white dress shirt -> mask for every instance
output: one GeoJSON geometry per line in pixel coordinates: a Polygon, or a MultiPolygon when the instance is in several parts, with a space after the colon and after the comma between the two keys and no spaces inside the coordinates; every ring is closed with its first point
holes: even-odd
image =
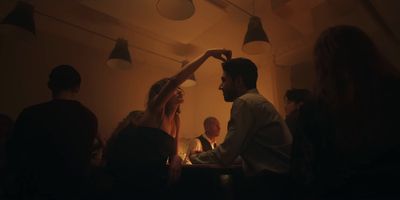
{"type": "MultiPolygon", "coordinates": [[[[186,154],[184,161],[184,164],[192,164],[190,161],[189,156],[195,153],[203,152],[203,148],[200,140],[196,137],[189,143],[186,154]]],[[[211,140],[206,134],[202,134],[203,138],[205,138],[209,143],[212,149],[214,149],[216,146],[216,142],[211,140]]]]}
{"type": "Polygon", "coordinates": [[[225,166],[232,164],[235,159],[240,156],[242,160],[242,166],[246,175],[251,176],[256,175],[264,171],[279,173],[287,173],[289,169],[290,157],[290,149],[292,142],[292,137],[286,124],[274,107],[266,98],[259,94],[256,89],[252,89],[243,95],[239,97],[233,102],[230,119],[228,125],[228,132],[223,143],[216,148],[206,152],[191,155],[190,160],[195,164],[218,163],[225,166]]]}

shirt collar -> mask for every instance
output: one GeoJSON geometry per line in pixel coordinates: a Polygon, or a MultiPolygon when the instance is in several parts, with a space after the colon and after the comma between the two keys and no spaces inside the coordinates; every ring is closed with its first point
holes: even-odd
{"type": "Polygon", "coordinates": [[[204,133],[201,135],[212,145],[215,143],[217,142],[214,142],[204,133]]]}
{"type": "Polygon", "coordinates": [[[249,93],[259,94],[258,90],[255,88],[247,90],[243,95],[240,96],[243,96],[249,93]]]}
{"type": "Polygon", "coordinates": [[[257,89],[255,88],[249,90],[245,93],[259,93],[257,89]]]}

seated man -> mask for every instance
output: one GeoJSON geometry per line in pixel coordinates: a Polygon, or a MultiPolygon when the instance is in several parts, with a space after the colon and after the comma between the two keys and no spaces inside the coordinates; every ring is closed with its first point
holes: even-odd
{"type": "Polygon", "coordinates": [[[241,187],[244,191],[243,195],[246,199],[259,198],[261,195],[270,198],[282,196],[289,170],[290,158],[290,150],[292,142],[292,137],[285,122],[270,102],[257,91],[256,84],[258,75],[256,65],[248,59],[242,58],[234,58],[227,61],[222,64],[223,72],[219,89],[223,92],[225,102],[233,102],[231,112],[230,119],[228,123],[228,131],[224,141],[215,149],[197,154],[190,155],[190,159],[193,164],[209,164],[213,163],[225,166],[231,165],[239,156],[242,158],[242,167],[246,176],[245,187],[241,187]]]}
{"type": "Polygon", "coordinates": [[[217,118],[213,117],[208,117],[204,120],[203,124],[204,128],[204,133],[201,135],[195,138],[189,145],[184,163],[187,164],[191,164],[189,157],[191,154],[198,153],[205,151],[213,150],[216,146],[216,137],[218,137],[220,133],[220,124],[217,118]]]}

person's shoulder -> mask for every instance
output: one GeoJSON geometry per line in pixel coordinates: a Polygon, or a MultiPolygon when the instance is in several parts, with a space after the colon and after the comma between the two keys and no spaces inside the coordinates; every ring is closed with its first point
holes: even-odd
{"type": "Polygon", "coordinates": [[[82,105],[83,109],[84,111],[85,109],[85,112],[89,115],[94,118],[97,118],[93,111],[86,107],[82,105]]]}
{"type": "Polygon", "coordinates": [[[239,101],[252,102],[263,102],[267,101],[268,103],[268,100],[261,94],[255,89],[252,89],[236,99],[239,101]]]}
{"type": "Polygon", "coordinates": [[[255,90],[256,91],[249,92],[241,96],[235,100],[234,104],[237,106],[241,106],[252,107],[258,109],[263,109],[274,110],[274,107],[272,103],[265,97],[257,91],[255,90]]]}
{"type": "Polygon", "coordinates": [[[53,101],[45,101],[47,102],[43,102],[29,106],[25,109],[40,109],[40,108],[49,106],[52,102],[53,101]]]}
{"type": "Polygon", "coordinates": [[[263,96],[260,94],[259,93],[257,89],[252,89],[250,90],[249,90],[245,93],[239,97],[237,98],[246,99],[254,97],[263,96]]]}
{"type": "Polygon", "coordinates": [[[43,111],[43,109],[47,108],[51,102],[51,101],[47,102],[43,102],[38,104],[31,105],[27,107],[22,110],[21,114],[34,113],[43,111]]]}
{"type": "Polygon", "coordinates": [[[197,136],[199,137],[192,138],[190,141],[190,143],[196,143],[200,142],[200,137],[202,136],[197,136]]]}
{"type": "Polygon", "coordinates": [[[88,108],[88,107],[84,105],[80,102],[79,101],[75,101],[75,103],[79,109],[87,115],[93,118],[97,119],[97,118],[93,111],[88,108]]]}
{"type": "Polygon", "coordinates": [[[248,108],[252,107],[258,103],[256,102],[259,102],[258,98],[255,98],[255,96],[251,94],[246,94],[239,97],[234,100],[232,105],[232,109],[239,109],[248,108]]]}
{"type": "Polygon", "coordinates": [[[133,124],[128,124],[128,125],[124,127],[117,133],[116,134],[123,137],[123,136],[128,135],[129,135],[133,132],[134,132],[139,128],[132,125],[133,124]]]}
{"type": "Polygon", "coordinates": [[[195,139],[200,140],[200,138],[204,138],[203,134],[200,135],[194,138],[195,139]]]}
{"type": "Polygon", "coordinates": [[[49,102],[45,102],[43,103],[42,103],[31,105],[22,109],[22,110],[18,115],[16,121],[17,123],[15,124],[19,124],[21,121],[28,122],[26,121],[38,120],[44,118],[50,110],[51,110],[49,106],[49,102]]]}
{"type": "Polygon", "coordinates": [[[193,147],[194,147],[200,144],[201,146],[201,142],[199,138],[201,136],[197,137],[196,137],[190,140],[189,145],[193,147]]]}

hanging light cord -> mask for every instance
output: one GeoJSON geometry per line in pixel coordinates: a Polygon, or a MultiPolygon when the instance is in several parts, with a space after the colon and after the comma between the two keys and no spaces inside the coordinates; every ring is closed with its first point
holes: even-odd
{"type": "MultiPolygon", "coordinates": [[[[98,36],[115,42],[118,40],[111,37],[101,33],[96,32],[92,30],[86,28],[82,26],[77,25],[61,19],[53,16],[51,16],[40,11],[36,10],[34,12],[38,14],[54,20],[61,23],[68,25],[77,29],[82,30],[87,32],[98,36]]],[[[132,47],[144,52],[159,56],[160,57],[179,63],[183,63],[183,61],[164,55],[161,54],[135,45],[129,44],[128,45],[128,46],[132,47]]]]}
{"type": "Polygon", "coordinates": [[[252,4],[253,8],[252,12],[253,10],[253,17],[255,14],[255,0],[253,0],[252,4]]]}
{"type": "MultiPolygon", "coordinates": [[[[252,14],[246,10],[242,8],[228,0],[224,0],[224,1],[240,10],[245,13],[251,17],[255,16],[253,15],[255,14],[252,14]]],[[[254,2],[253,3],[254,5],[254,2]]]]}

